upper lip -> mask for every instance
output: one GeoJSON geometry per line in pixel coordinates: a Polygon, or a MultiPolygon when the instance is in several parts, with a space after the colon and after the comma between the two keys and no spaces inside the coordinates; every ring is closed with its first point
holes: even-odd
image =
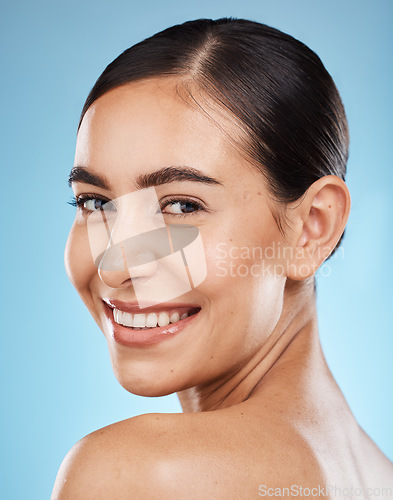
{"type": "Polygon", "coordinates": [[[124,302],[119,300],[113,299],[108,299],[106,298],[102,300],[111,308],[114,308],[124,312],[133,313],[143,313],[156,312],[179,308],[200,309],[201,307],[197,305],[193,304],[169,302],[163,303],[158,304],[147,307],[141,309],[136,301],[128,302],[124,302]]]}

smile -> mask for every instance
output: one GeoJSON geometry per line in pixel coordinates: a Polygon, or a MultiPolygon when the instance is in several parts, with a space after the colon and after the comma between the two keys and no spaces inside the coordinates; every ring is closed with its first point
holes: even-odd
{"type": "Polygon", "coordinates": [[[201,307],[195,304],[175,303],[166,302],[159,305],[155,304],[141,309],[137,301],[129,302],[124,302],[119,300],[103,298],[104,312],[109,321],[110,329],[110,335],[116,343],[128,347],[148,347],[158,344],[167,339],[173,338],[188,330],[190,324],[195,323],[200,316],[201,307]]]}
{"type": "Polygon", "coordinates": [[[130,313],[113,307],[113,319],[116,324],[131,328],[134,330],[149,329],[160,327],[164,327],[170,324],[177,323],[198,312],[199,309],[195,307],[189,308],[181,307],[183,308],[176,308],[168,310],[163,310],[155,312],[141,313],[130,313]]]}

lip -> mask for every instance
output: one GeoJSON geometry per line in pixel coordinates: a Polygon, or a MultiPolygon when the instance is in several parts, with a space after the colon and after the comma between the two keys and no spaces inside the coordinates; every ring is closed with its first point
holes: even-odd
{"type": "Polygon", "coordinates": [[[199,305],[176,302],[168,302],[140,308],[137,302],[124,302],[119,300],[111,299],[103,299],[103,302],[112,309],[115,308],[122,311],[130,313],[143,313],[147,314],[150,312],[159,312],[165,310],[185,308],[189,309],[192,308],[197,308],[201,309],[199,305]]]}
{"type": "Polygon", "coordinates": [[[184,331],[187,326],[194,321],[199,316],[200,310],[192,315],[184,319],[172,324],[166,326],[153,328],[144,330],[135,330],[116,323],[113,318],[113,308],[132,313],[137,313],[141,312],[145,313],[161,311],[176,308],[186,307],[189,309],[192,307],[201,307],[189,304],[171,303],[167,303],[144,308],[141,310],[137,303],[126,303],[121,301],[105,299],[103,302],[105,314],[111,325],[111,337],[118,343],[127,347],[141,347],[154,345],[174,337],[184,331]]]}

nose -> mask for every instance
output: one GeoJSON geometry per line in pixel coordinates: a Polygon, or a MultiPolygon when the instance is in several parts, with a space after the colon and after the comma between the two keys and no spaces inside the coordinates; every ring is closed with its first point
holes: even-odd
{"type": "MultiPolygon", "coordinates": [[[[96,261],[99,276],[103,283],[112,288],[125,288],[131,286],[134,280],[140,280],[148,278],[154,275],[157,270],[157,257],[154,252],[146,248],[142,248],[134,241],[131,243],[126,241],[108,247],[102,255],[96,261]]],[[[132,240],[138,239],[135,236],[132,240]]]]}
{"type": "MultiPolygon", "coordinates": [[[[134,279],[141,283],[143,278],[149,278],[156,272],[160,251],[157,245],[157,230],[160,234],[159,243],[163,239],[166,228],[162,215],[157,213],[158,200],[154,188],[149,188],[138,192],[134,192],[118,197],[103,213],[91,215],[88,221],[89,240],[95,264],[98,269],[98,273],[102,281],[112,288],[126,287],[131,285],[134,279]]],[[[169,252],[170,248],[165,248],[165,252],[169,252]]]]}

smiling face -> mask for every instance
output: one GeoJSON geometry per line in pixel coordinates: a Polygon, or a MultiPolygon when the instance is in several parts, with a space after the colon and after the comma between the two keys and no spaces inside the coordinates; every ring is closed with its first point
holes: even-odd
{"type": "MultiPolygon", "coordinates": [[[[229,123],[219,114],[213,115],[214,121],[197,107],[189,105],[176,94],[176,79],[148,80],[129,84],[106,93],[91,106],[85,116],[78,134],[72,186],[79,205],[66,247],[66,264],[68,275],[106,338],[114,371],[120,383],[130,392],[150,396],[160,396],[228,377],[256,354],[274,329],[281,314],[285,280],[284,276],[271,272],[278,260],[261,258],[261,249],[271,248],[284,242],[272,214],[272,205],[263,176],[235,151],[223,129],[231,132],[229,123]],[[144,190],[155,193],[165,225],[189,224],[198,228],[203,245],[206,262],[206,278],[197,286],[177,297],[138,311],[135,283],[144,283],[147,288],[158,267],[150,264],[133,269],[100,270],[94,263],[89,242],[88,221],[92,213],[101,207],[111,206],[110,200],[118,200],[125,195],[140,193],[144,190]],[[133,313],[145,313],[137,319],[144,324],[150,312],[150,321],[158,321],[159,326],[150,330],[140,330],[125,326],[133,313]],[[184,313],[190,313],[188,318],[177,321],[184,313]],[[173,326],[165,326],[169,319],[173,321],[173,326]]],[[[141,228],[141,217],[131,221],[132,209],[127,223],[138,225],[137,234],[151,228],[141,228]]]]}

